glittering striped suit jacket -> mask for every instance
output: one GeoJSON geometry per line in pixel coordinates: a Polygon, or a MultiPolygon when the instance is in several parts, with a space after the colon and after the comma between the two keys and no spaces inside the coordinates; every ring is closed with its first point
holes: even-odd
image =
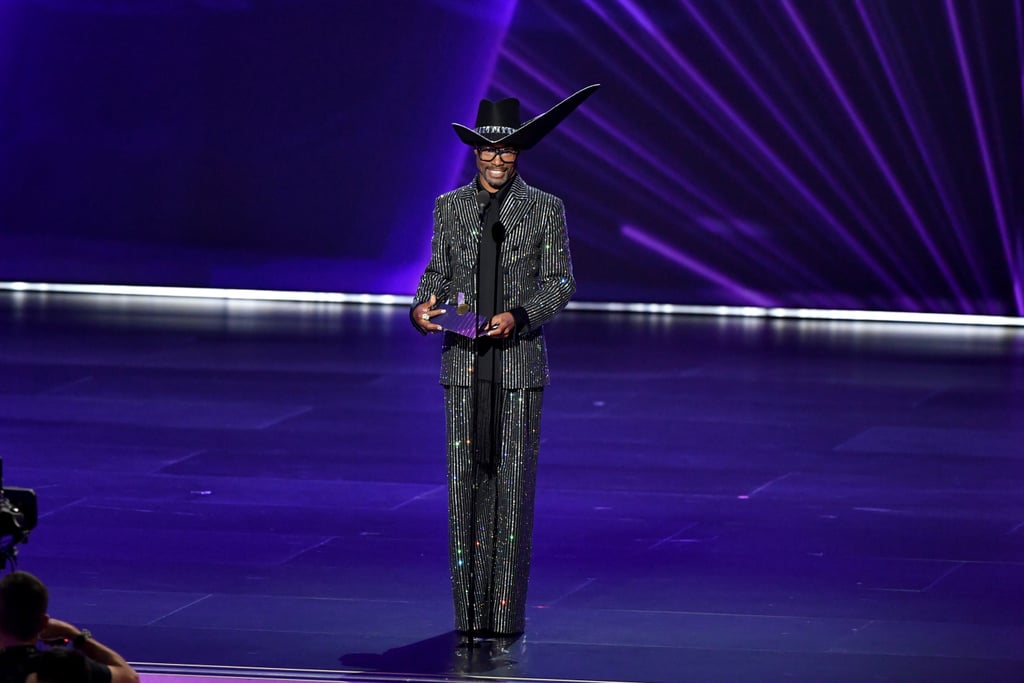
{"type": "MultiPolygon", "coordinates": [[[[560,198],[527,185],[517,172],[501,209],[500,220],[506,231],[500,254],[500,270],[503,278],[504,310],[522,307],[528,315],[530,325],[516,331],[512,337],[498,342],[502,349],[501,384],[506,389],[543,387],[551,382],[542,326],[564,308],[576,290],[568,244],[563,202],[560,198]]],[[[471,183],[440,196],[436,201],[430,260],[417,288],[416,302],[428,300],[431,294],[436,295],[440,306],[455,306],[460,292],[465,294],[465,301],[476,311],[476,275],[480,222],[475,185],[471,183]]],[[[473,340],[445,331],[442,350],[441,385],[470,386],[474,363],[473,340]]]]}

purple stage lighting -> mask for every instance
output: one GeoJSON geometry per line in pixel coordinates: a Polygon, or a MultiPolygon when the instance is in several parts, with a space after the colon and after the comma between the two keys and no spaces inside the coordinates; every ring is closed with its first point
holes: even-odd
{"type": "Polygon", "coordinates": [[[0,183],[0,280],[409,294],[426,258],[433,197],[472,178],[472,159],[449,125],[472,120],[479,98],[519,97],[525,117],[535,115],[587,83],[602,83],[600,91],[519,162],[524,180],[565,199],[580,301],[626,301],[1024,316],[1024,18],[1023,0],[715,0],[528,0],[396,0],[390,3],[259,3],[248,0],[41,1],[0,4],[0,183]]]}

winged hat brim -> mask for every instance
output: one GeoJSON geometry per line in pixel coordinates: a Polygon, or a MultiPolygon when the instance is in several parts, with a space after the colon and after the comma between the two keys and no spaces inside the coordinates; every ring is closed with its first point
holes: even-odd
{"type": "Polygon", "coordinates": [[[476,129],[456,123],[451,124],[461,141],[471,146],[490,145],[505,145],[528,150],[555,128],[585,100],[599,88],[601,84],[592,84],[574,93],[545,112],[529,120],[513,131],[508,133],[488,136],[476,129]]]}

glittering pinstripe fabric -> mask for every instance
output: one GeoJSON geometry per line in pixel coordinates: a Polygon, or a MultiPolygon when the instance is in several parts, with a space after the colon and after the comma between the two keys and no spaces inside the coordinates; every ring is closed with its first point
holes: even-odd
{"type": "Polygon", "coordinates": [[[474,463],[468,441],[472,431],[472,388],[448,386],[445,390],[448,441],[447,460],[449,502],[449,554],[457,630],[470,630],[471,610],[474,630],[489,630],[502,633],[518,633],[524,631],[527,587],[529,578],[541,409],[543,389],[502,390],[501,395],[501,421],[499,438],[502,445],[501,459],[493,476],[474,463]],[[472,602],[468,591],[475,585],[472,602]]]}
{"type": "MultiPolygon", "coordinates": [[[[444,333],[440,381],[445,387],[449,505],[449,545],[457,630],[470,630],[471,618],[473,629],[515,634],[524,630],[526,593],[529,574],[540,419],[543,389],[550,381],[543,326],[565,307],[575,290],[562,199],[527,185],[517,173],[502,205],[500,219],[506,230],[499,261],[505,310],[522,306],[529,319],[529,327],[517,330],[511,339],[499,341],[503,352],[495,389],[499,394],[500,424],[496,438],[501,445],[501,456],[496,473],[489,475],[472,461],[474,341],[449,332],[444,333]]],[[[480,221],[473,182],[440,196],[435,204],[431,257],[417,287],[415,301],[424,301],[435,295],[440,305],[455,306],[460,292],[475,310],[480,221]]]]}
{"type": "MultiPolygon", "coordinates": [[[[562,199],[527,185],[517,173],[501,210],[501,220],[506,229],[500,259],[506,310],[522,306],[529,316],[530,328],[517,331],[515,338],[500,342],[504,359],[500,383],[506,388],[541,387],[550,383],[549,370],[542,326],[566,306],[575,290],[562,199]]],[[[476,308],[476,271],[480,223],[475,186],[471,183],[438,197],[435,207],[430,260],[419,282],[415,297],[416,301],[425,301],[435,294],[441,305],[454,306],[461,291],[472,308],[476,308]]],[[[472,378],[473,340],[445,332],[442,351],[441,384],[469,386],[472,378]]]]}

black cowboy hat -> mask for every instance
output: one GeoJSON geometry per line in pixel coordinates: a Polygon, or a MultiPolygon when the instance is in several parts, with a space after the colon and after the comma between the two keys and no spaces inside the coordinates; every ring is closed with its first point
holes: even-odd
{"type": "Polygon", "coordinates": [[[491,145],[502,145],[528,150],[550,132],[600,86],[593,84],[580,90],[556,105],[546,112],[535,117],[524,123],[520,122],[519,99],[511,98],[495,101],[485,99],[480,102],[475,126],[471,128],[457,123],[452,124],[456,133],[463,142],[472,146],[491,145]]]}

